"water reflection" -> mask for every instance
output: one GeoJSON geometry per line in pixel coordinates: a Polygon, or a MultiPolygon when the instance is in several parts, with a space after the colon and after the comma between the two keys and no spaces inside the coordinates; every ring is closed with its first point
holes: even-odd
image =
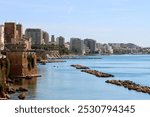
{"type": "MultiPolygon", "coordinates": [[[[35,77],[31,79],[18,79],[18,81],[13,84],[11,84],[9,85],[15,89],[19,89],[17,88],[22,87],[28,89],[28,92],[26,92],[26,99],[34,99],[36,95],[37,83],[37,78],[35,77]]],[[[17,93],[11,95],[11,99],[17,100],[18,98],[19,93],[15,92],[17,93]]]]}
{"type": "MultiPolygon", "coordinates": [[[[27,99],[42,100],[73,100],[77,99],[82,100],[82,99],[87,100],[85,99],[92,100],[100,100],[100,99],[104,100],[108,99],[109,100],[117,100],[115,99],[121,100],[121,99],[125,100],[140,99],[138,100],[145,99],[143,100],[150,99],[150,95],[133,91],[132,90],[130,91],[122,87],[118,87],[113,85],[107,84],[105,82],[106,79],[98,78],[94,76],[89,74],[83,73],[79,70],[75,69],[69,65],[74,64],[79,64],[88,66],[92,69],[108,73],[115,75],[116,76],[112,79],[121,80],[130,80],[138,84],[140,84],[146,86],[150,86],[150,73],[149,68],[150,60],[150,56],[142,56],[138,55],[136,56],[104,56],[100,57],[103,59],[77,59],[71,60],[73,59],[68,59],[67,62],[59,63],[51,63],[44,65],[38,65],[38,74],[42,74],[42,77],[36,78],[34,78],[30,80],[20,80],[22,81],[13,85],[17,88],[21,86],[27,88],[29,91],[26,93],[27,99]]],[[[17,93],[12,95],[13,99],[17,99],[18,94],[17,93]]]]}

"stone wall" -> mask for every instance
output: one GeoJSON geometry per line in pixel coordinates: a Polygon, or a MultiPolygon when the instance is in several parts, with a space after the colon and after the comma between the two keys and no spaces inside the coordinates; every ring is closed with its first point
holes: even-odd
{"type": "Polygon", "coordinates": [[[7,75],[8,73],[6,72],[10,72],[6,69],[8,69],[7,64],[8,66],[7,59],[5,58],[1,58],[0,61],[0,83],[1,83],[5,84],[6,82],[7,75]]]}
{"type": "Polygon", "coordinates": [[[7,51],[6,56],[10,61],[10,74],[9,76],[13,78],[13,77],[17,77],[21,76],[22,77],[34,75],[37,75],[37,69],[36,58],[36,54],[32,52],[8,52],[7,51]]]}

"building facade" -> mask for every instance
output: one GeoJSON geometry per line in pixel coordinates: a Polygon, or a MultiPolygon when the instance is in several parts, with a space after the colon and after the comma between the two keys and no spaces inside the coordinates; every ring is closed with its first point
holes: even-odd
{"type": "Polygon", "coordinates": [[[57,37],[56,40],[56,44],[60,46],[64,46],[65,44],[65,38],[61,36],[59,37],[57,37]]]}
{"type": "Polygon", "coordinates": [[[4,48],[4,25],[0,25],[0,50],[3,50],[4,48]]]}
{"type": "Polygon", "coordinates": [[[82,55],[85,54],[85,48],[84,41],[79,38],[71,38],[70,41],[70,49],[73,53],[82,55]]]}
{"type": "Polygon", "coordinates": [[[40,29],[35,29],[29,28],[31,29],[26,29],[25,34],[25,36],[29,37],[30,39],[31,37],[31,41],[33,45],[39,45],[43,43],[43,31],[40,29]]]}
{"type": "Polygon", "coordinates": [[[20,40],[22,38],[23,32],[22,25],[21,24],[17,24],[14,22],[5,22],[4,27],[4,40],[5,38],[4,42],[7,43],[5,44],[15,42],[20,40]]]}
{"type": "Polygon", "coordinates": [[[16,23],[12,22],[5,22],[4,29],[4,40],[5,38],[4,42],[6,43],[10,43],[14,40],[12,39],[16,39],[17,34],[16,27],[16,23]]]}
{"type": "Polygon", "coordinates": [[[53,35],[51,35],[51,42],[55,42],[55,36],[53,35]]]}
{"type": "Polygon", "coordinates": [[[88,48],[90,51],[90,53],[95,53],[96,49],[96,41],[92,39],[84,39],[84,43],[87,49],[88,48]]]}
{"type": "Polygon", "coordinates": [[[45,31],[43,31],[43,36],[44,42],[46,45],[49,44],[49,34],[45,31]]]}
{"type": "Polygon", "coordinates": [[[55,36],[53,35],[51,35],[51,41],[48,43],[51,45],[56,45],[55,36]]]}
{"type": "Polygon", "coordinates": [[[20,39],[22,38],[23,34],[23,29],[22,24],[17,24],[16,26],[17,34],[17,38],[20,39]]]}

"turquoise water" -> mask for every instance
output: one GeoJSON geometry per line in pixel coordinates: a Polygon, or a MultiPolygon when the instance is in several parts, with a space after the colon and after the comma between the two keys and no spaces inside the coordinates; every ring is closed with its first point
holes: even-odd
{"type": "MultiPolygon", "coordinates": [[[[150,86],[150,56],[148,55],[114,55],[112,56],[102,56],[100,57],[103,59],[69,59],[65,61],[67,62],[57,63],[49,63],[45,65],[38,65],[38,71],[40,75],[41,73],[43,77],[37,78],[35,85],[30,81],[30,84],[27,86],[31,89],[30,90],[27,95],[27,99],[44,100],[99,100],[145,100],[150,99],[150,95],[130,90],[110,84],[104,83],[107,79],[99,78],[95,76],[85,73],[82,72],[70,66],[72,64],[78,64],[85,65],[91,68],[92,69],[97,70],[115,75],[114,79],[113,77],[108,79],[124,80],[130,80],[135,82],[136,83],[146,86],[150,86]]],[[[100,56],[96,56],[99,58],[100,56]]]]}

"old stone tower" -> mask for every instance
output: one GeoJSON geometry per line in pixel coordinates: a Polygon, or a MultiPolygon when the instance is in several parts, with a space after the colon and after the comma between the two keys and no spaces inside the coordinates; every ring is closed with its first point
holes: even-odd
{"type": "Polygon", "coordinates": [[[10,51],[12,52],[7,52],[6,55],[6,59],[7,57],[10,61],[10,72],[9,76],[13,78],[14,77],[20,77],[33,76],[37,75],[37,67],[36,58],[36,54],[34,52],[18,51],[10,51]]]}

